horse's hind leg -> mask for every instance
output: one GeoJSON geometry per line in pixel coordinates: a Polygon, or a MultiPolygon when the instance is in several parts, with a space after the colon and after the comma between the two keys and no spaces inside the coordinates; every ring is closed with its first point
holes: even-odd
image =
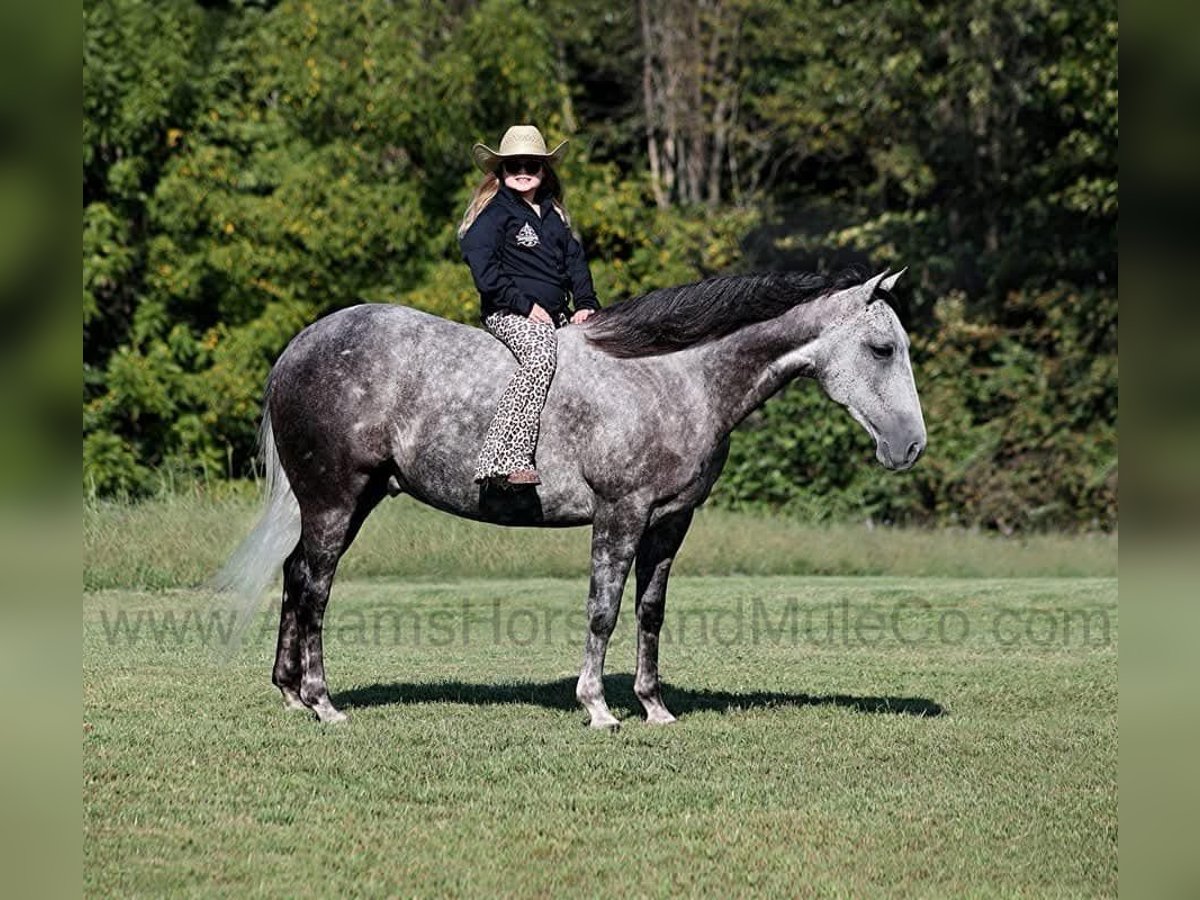
{"type": "MultiPolygon", "coordinates": [[[[299,700],[323,722],[341,722],[347,717],[333,706],[329,695],[324,668],[322,635],[323,619],[338,562],[353,541],[363,521],[383,496],[383,492],[371,486],[361,494],[353,509],[335,508],[302,513],[302,535],[287,583],[295,604],[296,639],[292,657],[285,660],[285,668],[291,667],[293,659],[299,658],[299,700]]],[[[284,646],[283,621],[281,616],[281,647],[284,646]]]]}
{"type": "Polygon", "coordinates": [[[335,709],[329,697],[323,662],[322,635],[323,620],[344,537],[345,527],[338,528],[336,522],[323,522],[324,527],[315,534],[302,537],[302,552],[296,566],[302,582],[297,605],[298,641],[301,675],[299,696],[303,704],[313,711],[322,722],[337,722],[345,719],[345,715],[335,709]]]}
{"type": "Polygon", "coordinates": [[[639,547],[636,562],[636,613],[638,621],[637,666],[634,690],[645,711],[647,722],[653,724],[670,724],[676,720],[663,703],[658,666],[659,638],[664,616],[667,584],[672,563],[692,520],[692,510],[669,515],[646,530],[639,547]]]}
{"type": "Polygon", "coordinates": [[[285,561],[283,567],[284,577],[278,638],[272,681],[281,692],[286,708],[308,710],[300,697],[301,670],[298,614],[299,598],[303,589],[302,573],[298,567],[302,546],[298,544],[285,561]]]}

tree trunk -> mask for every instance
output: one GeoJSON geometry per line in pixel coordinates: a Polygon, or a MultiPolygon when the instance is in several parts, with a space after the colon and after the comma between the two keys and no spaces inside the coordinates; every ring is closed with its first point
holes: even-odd
{"type": "Polygon", "coordinates": [[[639,9],[643,47],[642,82],[645,128],[652,190],[656,204],[661,209],[665,209],[670,205],[663,183],[662,164],[660,158],[658,133],[660,125],[659,116],[659,104],[655,88],[654,67],[654,57],[651,49],[655,44],[646,0],[639,0],[639,9]]]}
{"type": "Polygon", "coordinates": [[[642,99],[645,109],[646,143],[655,200],[661,208],[672,203],[718,205],[724,195],[724,177],[738,90],[736,82],[741,20],[737,7],[722,0],[669,0],[652,4],[647,0],[639,0],[643,60],[642,99]]]}

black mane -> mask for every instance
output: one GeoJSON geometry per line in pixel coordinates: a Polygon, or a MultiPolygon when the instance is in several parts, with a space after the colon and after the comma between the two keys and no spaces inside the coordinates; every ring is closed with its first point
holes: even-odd
{"type": "Polygon", "coordinates": [[[602,309],[588,320],[586,335],[593,344],[613,356],[624,357],[646,356],[672,352],[718,339],[748,325],[774,318],[798,305],[831,293],[861,284],[866,278],[861,271],[851,268],[829,275],[801,272],[770,273],[713,277],[700,282],[660,289],[602,309]]]}

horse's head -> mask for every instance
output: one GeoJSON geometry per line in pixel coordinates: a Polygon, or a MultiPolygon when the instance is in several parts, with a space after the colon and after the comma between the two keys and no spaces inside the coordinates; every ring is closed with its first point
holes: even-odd
{"type": "Polygon", "coordinates": [[[888,469],[903,471],[913,466],[926,448],[926,430],[909,357],[909,341],[896,313],[888,303],[877,300],[879,288],[889,292],[903,272],[888,276],[886,272],[827,298],[831,316],[818,339],[805,348],[809,369],[831,399],[844,406],[875,440],[877,460],[888,469]]]}

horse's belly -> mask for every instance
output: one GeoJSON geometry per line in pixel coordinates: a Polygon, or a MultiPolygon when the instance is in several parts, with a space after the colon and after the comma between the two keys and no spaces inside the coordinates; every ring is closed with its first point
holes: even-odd
{"type": "Polygon", "coordinates": [[[418,488],[405,491],[427,505],[458,516],[492,524],[522,527],[568,527],[588,525],[592,520],[592,505],[573,499],[568,499],[555,492],[546,490],[544,486],[509,489],[501,487],[474,485],[474,489],[450,494],[418,488]]]}
{"type": "Polygon", "coordinates": [[[503,525],[565,527],[590,524],[594,509],[594,495],[583,479],[578,454],[555,428],[543,428],[535,458],[543,483],[535,487],[513,488],[477,485],[474,481],[476,463],[493,411],[494,404],[463,405],[455,408],[453,413],[410,417],[394,430],[392,459],[396,467],[400,489],[431,506],[464,517],[503,525]]]}

